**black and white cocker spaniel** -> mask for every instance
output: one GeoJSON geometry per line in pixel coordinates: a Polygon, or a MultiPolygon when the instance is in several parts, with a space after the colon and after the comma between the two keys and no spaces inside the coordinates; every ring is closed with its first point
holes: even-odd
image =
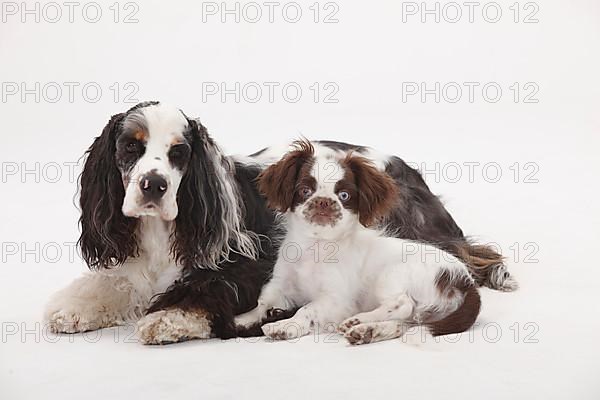
{"type": "MultiPolygon", "coordinates": [[[[262,287],[270,278],[277,255],[277,241],[282,229],[256,188],[256,179],[263,169],[281,158],[289,148],[268,148],[247,157],[231,157],[224,154],[197,119],[190,119],[181,111],[158,102],[145,102],[137,105],[126,112],[114,115],[89,149],[80,182],[81,232],[79,243],[82,257],[92,270],[55,294],[46,306],[44,317],[53,332],[81,332],[138,321],[140,341],[146,344],[161,344],[197,338],[229,338],[237,335],[234,317],[255,307],[262,287]]],[[[399,198],[395,209],[386,219],[377,221],[375,226],[385,226],[392,236],[430,243],[456,256],[465,263],[477,284],[500,290],[515,290],[516,282],[506,270],[501,256],[489,247],[470,243],[436,196],[432,194],[419,173],[397,157],[382,155],[369,148],[328,141],[312,142],[341,153],[356,152],[368,158],[379,168],[391,176],[398,186],[399,198]]]]}

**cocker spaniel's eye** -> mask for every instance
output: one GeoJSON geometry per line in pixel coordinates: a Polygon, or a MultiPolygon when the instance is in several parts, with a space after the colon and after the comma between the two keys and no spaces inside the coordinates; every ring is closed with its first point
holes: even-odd
{"type": "Polygon", "coordinates": [[[183,144],[178,144],[180,145],[173,145],[169,151],[169,157],[173,159],[183,158],[187,157],[187,156],[189,152],[189,148],[187,145],[183,144]]]}
{"type": "Polygon", "coordinates": [[[184,152],[182,148],[182,146],[174,146],[170,151],[169,155],[173,158],[179,158],[183,156],[184,156],[184,152]]]}
{"type": "Polygon", "coordinates": [[[176,144],[169,149],[168,156],[171,163],[173,165],[177,168],[182,170],[185,169],[190,158],[191,154],[191,149],[189,145],[185,144],[176,144]]]}
{"type": "Polygon", "coordinates": [[[137,142],[131,142],[127,144],[125,148],[126,152],[131,153],[135,153],[139,151],[139,146],[137,142]]]}
{"type": "Polygon", "coordinates": [[[347,202],[350,198],[351,197],[349,193],[345,191],[340,191],[338,194],[338,196],[342,202],[347,202]]]}

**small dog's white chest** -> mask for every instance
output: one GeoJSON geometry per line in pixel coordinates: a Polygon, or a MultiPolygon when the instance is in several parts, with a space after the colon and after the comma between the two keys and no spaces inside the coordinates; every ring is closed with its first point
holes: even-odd
{"type": "Polygon", "coordinates": [[[356,260],[343,260],[347,253],[340,250],[338,246],[332,246],[332,242],[315,242],[308,245],[300,246],[294,243],[286,245],[296,247],[296,256],[290,251],[281,255],[279,260],[285,260],[285,263],[281,263],[281,272],[284,277],[285,287],[284,292],[295,300],[305,304],[325,293],[338,291],[346,293],[350,290],[349,285],[353,283],[351,277],[355,275],[352,266],[356,264],[356,260]]]}

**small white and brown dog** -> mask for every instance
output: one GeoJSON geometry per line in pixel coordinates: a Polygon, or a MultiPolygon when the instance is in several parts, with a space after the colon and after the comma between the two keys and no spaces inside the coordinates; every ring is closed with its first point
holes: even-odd
{"type": "Polygon", "coordinates": [[[383,230],[370,229],[400,201],[397,185],[389,176],[379,170],[365,158],[357,154],[342,154],[330,149],[315,149],[308,141],[297,141],[295,149],[264,171],[259,178],[259,187],[267,199],[270,207],[283,213],[287,232],[281,245],[272,278],[263,288],[256,309],[236,317],[236,326],[246,329],[263,322],[271,310],[287,310],[300,307],[292,318],[262,325],[264,334],[274,339],[289,339],[320,331],[330,331],[336,328],[353,344],[362,344],[400,337],[411,326],[425,326],[433,336],[463,332],[472,326],[479,314],[480,298],[474,282],[465,265],[453,256],[430,245],[386,236],[383,230]]]}

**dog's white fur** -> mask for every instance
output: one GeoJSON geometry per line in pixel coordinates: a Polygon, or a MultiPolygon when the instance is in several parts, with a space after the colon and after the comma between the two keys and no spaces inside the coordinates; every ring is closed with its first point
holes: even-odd
{"type": "Polygon", "coordinates": [[[288,231],[282,245],[272,278],[263,289],[255,309],[236,318],[236,325],[246,328],[263,321],[269,309],[289,309],[302,306],[292,318],[264,325],[262,329],[266,336],[277,339],[289,339],[320,331],[337,329],[359,345],[368,330],[374,341],[401,336],[407,323],[418,323],[424,314],[433,311],[440,319],[457,309],[462,302],[462,296],[442,296],[436,286],[436,278],[441,271],[448,271],[453,278],[464,277],[472,281],[465,265],[454,257],[431,246],[395,238],[384,237],[382,233],[361,225],[357,214],[343,207],[343,203],[335,192],[335,185],[345,174],[339,159],[331,158],[331,152],[323,153],[318,147],[312,173],[317,182],[317,188],[304,202],[285,214],[288,231]],[[316,197],[327,198],[338,203],[342,211],[342,217],[333,224],[314,224],[304,214],[306,207],[316,197]]]}
{"type": "Polygon", "coordinates": [[[176,196],[183,174],[169,163],[168,152],[173,143],[184,142],[183,133],[188,124],[186,118],[177,108],[159,105],[142,108],[140,114],[135,114],[124,120],[124,126],[137,124],[147,127],[148,139],[144,154],[137,162],[133,169],[125,179],[126,189],[122,210],[124,215],[131,217],[150,216],[160,217],[166,221],[171,221],[176,218],[178,211],[176,196]],[[152,171],[166,179],[167,185],[167,190],[157,207],[147,208],[143,201],[143,196],[139,184],[145,175],[152,171]]]}
{"type": "Polygon", "coordinates": [[[169,256],[169,240],[170,224],[155,217],[141,217],[140,256],[128,259],[120,268],[87,273],[53,295],[44,310],[44,318],[52,331],[69,333],[80,332],[118,325],[140,319],[148,306],[152,295],[165,291],[172,282],[179,277],[180,269],[169,256]]]}
{"type": "Polygon", "coordinates": [[[182,338],[191,339],[207,339],[211,337],[211,326],[207,315],[199,312],[189,312],[178,309],[170,309],[168,310],[161,310],[150,314],[138,322],[139,340],[145,344],[163,344],[181,341],[182,338]]]}
{"type": "MultiPolygon", "coordinates": [[[[124,181],[126,185],[126,194],[123,204],[123,214],[140,219],[139,236],[139,256],[128,258],[123,265],[110,269],[87,273],[53,295],[45,307],[43,318],[51,331],[69,333],[88,331],[137,321],[142,318],[153,296],[164,291],[180,276],[181,268],[172,258],[170,248],[173,222],[178,212],[176,196],[183,174],[171,166],[167,155],[171,144],[184,138],[182,133],[188,124],[180,110],[161,104],[141,108],[139,116],[149,133],[145,152],[124,181]],[[142,176],[154,169],[168,181],[168,189],[160,203],[151,209],[146,208],[140,191],[139,182],[142,176]]],[[[251,256],[256,254],[250,239],[240,227],[240,217],[238,212],[232,212],[231,220],[223,221],[230,233],[229,237],[235,236],[241,243],[241,247],[251,256]]],[[[156,325],[158,320],[166,325],[162,328],[156,326],[152,331],[166,338],[173,325],[162,313],[158,318],[152,314],[144,317],[156,325]]],[[[195,331],[199,337],[202,329],[209,333],[208,319],[198,316],[187,323],[197,325],[195,331]]],[[[227,188],[232,186],[223,168],[214,168],[220,174],[217,178],[227,182],[222,185],[227,188]]],[[[228,190],[221,200],[234,203],[237,211],[237,196],[228,190]]],[[[160,338],[152,338],[147,334],[141,336],[142,343],[158,343],[160,338]]],[[[215,164],[221,164],[220,150],[216,148],[213,155],[215,164]]],[[[220,249],[214,258],[226,257],[227,252],[220,249]]],[[[141,320],[140,326],[149,326],[150,322],[141,320]]],[[[137,121],[125,119],[124,124],[133,123],[137,121]]],[[[137,118],[134,113],[131,118],[137,118]]]]}

